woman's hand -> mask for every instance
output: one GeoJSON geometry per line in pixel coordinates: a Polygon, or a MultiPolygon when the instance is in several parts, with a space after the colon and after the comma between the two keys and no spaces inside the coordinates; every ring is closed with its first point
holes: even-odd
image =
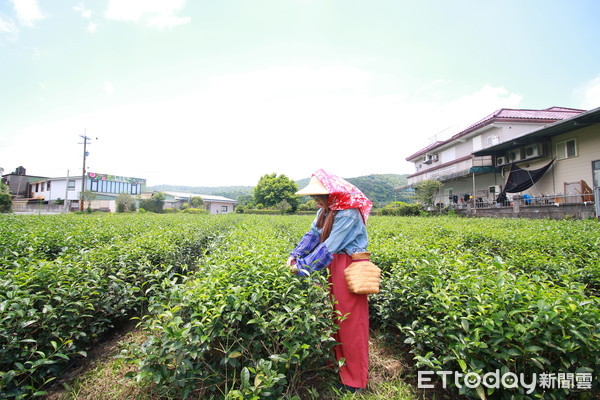
{"type": "Polygon", "coordinates": [[[289,257],[287,261],[286,266],[291,270],[289,271],[293,274],[298,274],[298,269],[296,265],[296,261],[293,257],[289,257]]]}

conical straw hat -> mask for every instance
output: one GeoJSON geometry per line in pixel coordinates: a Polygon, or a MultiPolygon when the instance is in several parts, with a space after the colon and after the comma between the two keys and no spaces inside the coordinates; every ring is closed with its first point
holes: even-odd
{"type": "Polygon", "coordinates": [[[299,195],[322,195],[329,194],[329,192],[321,182],[314,176],[312,176],[308,185],[294,194],[299,195]]]}

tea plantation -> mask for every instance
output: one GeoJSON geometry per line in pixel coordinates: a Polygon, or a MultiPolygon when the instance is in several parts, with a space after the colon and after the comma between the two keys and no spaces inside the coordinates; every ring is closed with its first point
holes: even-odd
{"type": "MultiPolygon", "coordinates": [[[[42,395],[49,384],[62,374],[71,361],[80,358],[111,330],[134,317],[147,334],[147,341],[130,349],[125,359],[136,366],[131,375],[141,383],[150,382],[171,398],[242,399],[298,399],[298,388],[309,373],[331,367],[334,324],[324,273],[308,279],[290,275],[283,263],[312,220],[310,216],[96,214],[48,216],[0,215],[0,398],[25,398],[42,395]]],[[[535,399],[590,398],[598,391],[600,345],[600,225],[593,221],[497,220],[490,219],[371,217],[368,227],[372,260],[384,270],[380,294],[370,296],[372,324],[392,342],[403,345],[420,370],[482,374],[495,371],[533,376],[573,377],[572,385],[539,385],[533,390],[513,386],[457,385],[450,381],[449,390],[474,398],[528,398],[535,399]]]]}

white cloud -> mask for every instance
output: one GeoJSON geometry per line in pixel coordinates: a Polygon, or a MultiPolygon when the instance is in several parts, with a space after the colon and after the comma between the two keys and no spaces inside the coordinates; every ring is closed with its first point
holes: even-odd
{"type": "MultiPolygon", "coordinates": [[[[500,108],[514,108],[518,106],[522,100],[522,96],[511,93],[503,87],[493,87],[489,85],[485,85],[480,89],[473,93],[462,96],[449,102],[437,105],[435,110],[436,118],[440,123],[438,125],[439,129],[445,129],[444,134],[451,136],[467,128],[500,108]]],[[[442,140],[446,138],[440,137],[442,140]]]]}
{"type": "Polygon", "coordinates": [[[79,12],[84,19],[90,19],[92,15],[92,11],[90,9],[86,9],[83,3],[79,3],[77,6],[73,7],[74,10],[79,12]]]}
{"type": "Polygon", "coordinates": [[[113,84],[109,81],[105,80],[104,83],[104,88],[105,92],[109,95],[112,95],[114,92],[114,88],[113,84]]]}
{"type": "Polygon", "coordinates": [[[15,9],[18,18],[22,25],[32,27],[36,21],[45,18],[44,14],[43,14],[38,5],[37,0],[11,0],[15,9]]]}
{"type": "MultiPolygon", "coordinates": [[[[98,172],[146,178],[149,185],[165,183],[202,186],[235,185],[254,185],[263,174],[275,172],[297,179],[307,177],[319,167],[345,177],[352,177],[375,173],[412,173],[415,167],[404,159],[428,144],[426,139],[449,125],[471,125],[500,107],[517,107],[520,97],[500,87],[486,86],[445,103],[437,100],[414,101],[404,93],[384,95],[375,92],[373,87],[382,87],[379,77],[364,70],[341,65],[316,67],[303,66],[273,67],[244,73],[215,76],[208,82],[199,82],[180,95],[101,109],[43,125],[27,127],[19,138],[23,143],[37,143],[28,147],[28,160],[5,162],[9,169],[16,163],[24,163],[31,173],[64,175],[66,169],[76,170],[80,164],[81,149],[76,147],[77,137],[87,126],[89,135],[100,139],[92,145],[89,167],[98,172]],[[54,157],[57,172],[45,172],[48,165],[42,144],[47,137],[58,138],[53,148],[65,148],[70,154],[54,157]]],[[[115,89],[107,79],[104,83],[107,94],[115,89]]]]}
{"type": "Polygon", "coordinates": [[[161,28],[172,27],[189,23],[192,19],[189,17],[179,17],[178,14],[185,4],[185,0],[173,0],[169,1],[157,0],[110,0],[106,14],[106,18],[134,22],[142,22],[149,26],[161,28]]]}
{"type": "Polygon", "coordinates": [[[0,32],[5,33],[16,33],[17,29],[16,25],[13,20],[4,16],[0,14],[0,32]]]}
{"type": "Polygon", "coordinates": [[[599,76],[586,83],[582,88],[575,90],[575,95],[577,98],[581,108],[586,110],[600,107],[600,76],[599,76]]]}
{"type": "Polygon", "coordinates": [[[97,30],[97,26],[94,22],[90,21],[90,23],[88,25],[87,31],[91,33],[93,33],[97,30]]]}

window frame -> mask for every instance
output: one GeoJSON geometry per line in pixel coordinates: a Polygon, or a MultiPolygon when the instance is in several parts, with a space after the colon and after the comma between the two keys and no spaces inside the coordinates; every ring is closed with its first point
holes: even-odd
{"type": "Polygon", "coordinates": [[[556,143],[555,147],[556,151],[556,156],[557,160],[569,159],[578,157],[577,138],[569,138],[571,139],[564,140],[556,143]],[[569,151],[568,144],[569,142],[573,142],[574,155],[569,155],[569,151]]]}

